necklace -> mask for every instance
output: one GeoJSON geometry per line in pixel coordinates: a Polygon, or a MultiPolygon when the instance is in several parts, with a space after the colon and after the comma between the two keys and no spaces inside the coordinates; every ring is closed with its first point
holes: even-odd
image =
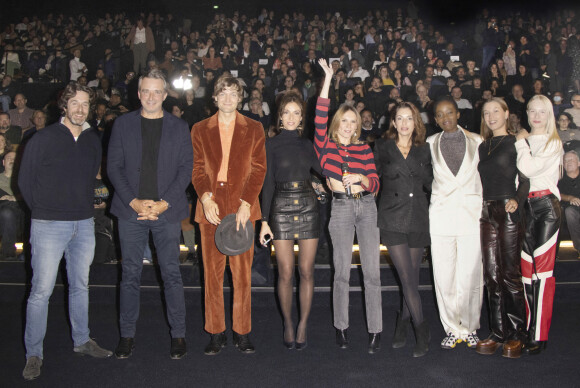
{"type": "Polygon", "coordinates": [[[398,144],[396,144],[404,158],[406,158],[410,151],[412,145],[403,146],[396,143],[398,144]]]}
{"type": "Polygon", "coordinates": [[[490,143],[489,144],[488,156],[498,147],[506,136],[502,136],[502,138],[492,149],[491,147],[493,138],[489,139],[490,143]]]}

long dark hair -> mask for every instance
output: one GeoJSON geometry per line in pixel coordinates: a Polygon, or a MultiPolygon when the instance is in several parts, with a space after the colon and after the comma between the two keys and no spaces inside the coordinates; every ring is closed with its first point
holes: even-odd
{"type": "Polygon", "coordinates": [[[301,95],[293,91],[289,91],[284,93],[278,104],[277,115],[278,119],[276,123],[276,133],[279,134],[283,128],[281,128],[282,119],[282,115],[286,106],[290,103],[296,103],[300,107],[301,111],[301,123],[296,129],[299,135],[302,136],[303,130],[303,124],[305,120],[305,104],[301,95]]]}
{"type": "Polygon", "coordinates": [[[417,107],[413,104],[409,102],[403,101],[393,107],[390,114],[391,120],[389,128],[385,134],[384,137],[388,139],[393,139],[398,142],[398,133],[396,128],[394,124],[396,115],[400,109],[407,108],[411,110],[413,118],[414,124],[414,129],[411,137],[414,146],[419,146],[425,143],[426,131],[424,124],[422,120],[421,115],[417,107]]]}

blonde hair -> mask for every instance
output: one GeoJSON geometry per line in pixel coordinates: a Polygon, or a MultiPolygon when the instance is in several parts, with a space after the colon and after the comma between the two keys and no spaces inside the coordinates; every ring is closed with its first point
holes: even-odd
{"type": "Polygon", "coordinates": [[[544,106],[548,113],[548,117],[546,127],[546,133],[548,136],[548,140],[546,143],[546,147],[552,142],[557,142],[562,143],[557,131],[557,128],[552,104],[550,100],[546,96],[542,95],[534,95],[529,101],[527,106],[527,110],[529,111],[529,107],[533,102],[537,101],[541,102],[544,106]]]}
{"type": "Polygon", "coordinates": [[[481,112],[481,119],[480,134],[484,141],[493,137],[493,132],[489,128],[486,123],[484,117],[484,108],[487,104],[495,102],[499,105],[504,112],[508,112],[508,119],[506,119],[506,129],[507,133],[511,135],[515,135],[514,131],[509,120],[509,108],[505,101],[502,98],[494,97],[483,104],[481,112]]]}
{"type": "Polygon", "coordinates": [[[356,108],[346,104],[342,104],[336,112],[331,122],[330,126],[328,130],[328,137],[337,144],[340,144],[340,141],[338,137],[338,130],[340,126],[341,121],[344,115],[349,111],[354,113],[356,118],[357,126],[355,132],[351,138],[351,143],[356,144],[362,144],[363,142],[359,140],[361,134],[362,120],[360,115],[356,108]]]}

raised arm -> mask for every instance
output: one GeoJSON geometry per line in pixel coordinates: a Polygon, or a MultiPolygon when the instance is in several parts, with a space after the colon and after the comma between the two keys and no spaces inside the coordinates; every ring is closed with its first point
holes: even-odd
{"type": "Polygon", "coordinates": [[[331,81],[332,83],[333,72],[332,68],[328,65],[327,61],[323,58],[321,58],[318,62],[325,74],[325,77],[323,85],[321,90],[320,97],[325,98],[329,98],[329,92],[331,81]]]}

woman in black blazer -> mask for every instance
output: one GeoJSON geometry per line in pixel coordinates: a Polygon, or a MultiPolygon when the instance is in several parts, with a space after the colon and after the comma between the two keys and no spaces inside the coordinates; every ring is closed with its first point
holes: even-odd
{"type": "Polygon", "coordinates": [[[430,336],[428,324],[423,317],[419,288],[419,273],[424,247],[430,244],[427,192],[430,190],[433,177],[430,151],[425,142],[425,129],[418,109],[410,102],[401,102],[392,110],[390,127],[384,138],[376,141],[375,148],[375,160],[378,173],[382,180],[378,214],[378,223],[382,242],[387,246],[392,260],[396,268],[402,285],[403,297],[402,309],[399,313],[392,346],[397,349],[405,345],[410,318],[412,318],[417,342],[413,352],[413,357],[420,357],[427,353],[430,336]]]}

